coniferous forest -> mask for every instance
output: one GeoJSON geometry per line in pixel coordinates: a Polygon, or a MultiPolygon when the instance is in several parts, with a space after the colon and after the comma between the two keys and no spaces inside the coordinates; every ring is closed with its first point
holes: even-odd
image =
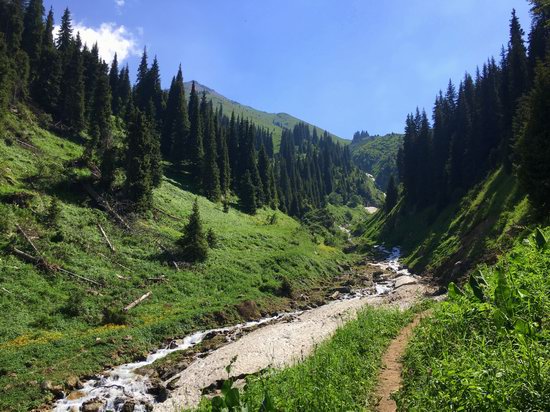
{"type": "Polygon", "coordinates": [[[403,147],[398,154],[399,179],[403,184],[404,202],[414,212],[434,205],[441,209],[450,203],[458,200],[496,168],[502,167],[507,174],[517,174],[530,199],[541,215],[547,215],[550,210],[550,139],[548,134],[550,117],[548,79],[550,67],[550,35],[548,6],[544,2],[534,1],[534,20],[527,39],[514,10],[510,22],[510,33],[508,45],[501,50],[500,62],[491,57],[473,76],[467,73],[457,87],[450,81],[445,92],[439,92],[434,105],[431,125],[426,112],[417,110],[407,117],[403,147]]]}
{"type": "Polygon", "coordinates": [[[193,87],[189,96],[185,95],[182,67],[172,79],[169,90],[162,90],[159,62],[156,57],[151,60],[146,49],[143,53],[134,84],[131,80],[129,66],[119,67],[117,57],[109,64],[99,57],[97,44],[89,48],[73,30],[70,10],[66,9],[61,18],[59,34],[53,38],[54,15],[51,9],[45,17],[43,1],[28,1],[2,1],[0,51],[2,58],[2,110],[18,102],[29,102],[51,119],[51,126],[68,137],[84,139],[86,148],[82,163],[95,171],[98,188],[128,204],[127,210],[143,212],[152,208],[152,190],[161,183],[164,167],[169,167],[192,182],[195,190],[212,201],[229,204],[232,195],[237,195],[241,209],[253,214],[259,208],[267,206],[297,217],[326,204],[328,195],[334,193],[347,203],[353,195],[359,195],[367,202],[376,202],[374,190],[364,175],[358,172],[352,163],[349,149],[333,141],[326,132],[321,136],[304,123],[284,132],[280,150],[274,147],[272,134],[247,119],[223,112],[193,87]],[[123,131],[122,137],[115,129],[123,131]]]}

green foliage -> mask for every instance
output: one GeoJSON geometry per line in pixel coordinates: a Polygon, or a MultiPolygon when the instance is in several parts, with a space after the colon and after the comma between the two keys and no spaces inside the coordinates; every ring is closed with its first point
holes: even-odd
{"type": "Polygon", "coordinates": [[[209,241],[216,241],[212,236],[214,233],[209,231],[209,236],[205,236],[199,210],[198,201],[196,198],[193,206],[193,210],[188,222],[184,229],[184,233],[178,242],[181,248],[181,256],[189,262],[201,262],[206,260],[208,256],[209,241]]]}
{"type": "Polygon", "coordinates": [[[398,407],[407,410],[429,411],[441,409],[473,410],[480,411],[491,410],[532,411],[545,410],[550,402],[550,353],[547,343],[550,333],[548,326],[550,307],[550,283],[547,273],[550,262],[550,252],[536,247],[537,232],[524,242],[520,242],[494,266],[482,268],[474,272],[462,294],[452,293],[449,286],[449,302],[438,305],[431,318],[424,320],[416,332],[405,357],[404,386],[398,397],[398,407]]]}
{"type": "Polygon", "coordinates": [[[216,234],[212,228],[209,228],[207,232],[207,233],[206,237],[208,245],[211,248],[215,248],[219,246],[219,243],[218,238],[216,234]]]}

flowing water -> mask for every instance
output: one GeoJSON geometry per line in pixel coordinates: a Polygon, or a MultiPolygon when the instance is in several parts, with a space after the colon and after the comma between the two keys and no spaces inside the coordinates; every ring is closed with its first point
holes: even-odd
{"type": "MultiPolygon", "coordinates": [[[[145,360],[121,365],[105,372],[101,375],[89,380],[83,384],[83,388],[78,391],[78,396],[64,398],[56,403],[53,410],[57,412],[79,412],[84,404],[96,400],[102,404],[101,411],[122,411],[126,402],[131,401],[135,412],[148,411],[155,402],[155,397],[149,393],[152,385],[148,376],[137,373],[138,369],[148,366],[174,352],[181,351],[191,348],[202,342],[206,338],[218,334],[223,334],[227,336],[235,332],[250,330],[264,324],[282,321],[300,315],[303,311],[284,313],[258,320],[227,327],[196,332],[181,339],[173,341],[168,347],[151,353],[145,360]]],[[[393,289],[395,284],[394,280],[382,277],[374,282],[374,295],[371,290],[360,290],[340,295],[338,300],[346,300],[357,299],[367,296],[377,296],[387,294],[393,289]]],[[[387,254],[387,258],[382,261],[370,264],[383,270],[392,272],[402,275],[409,275],[408,270],[401,267],[399,263],[400,252],[399,248],[393,248],[391,252],[381,247],[376,248],[381,252],[387,254]]]]}

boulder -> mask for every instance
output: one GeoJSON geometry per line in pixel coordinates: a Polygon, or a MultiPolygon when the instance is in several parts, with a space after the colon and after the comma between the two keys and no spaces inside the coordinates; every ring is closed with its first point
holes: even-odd
{"type": "Polygon", "coordinates": [[[402,276],[398,278],[397,279],[395,283],[395,289],[407,285],[416,284],[417,282],[418,281],[414,278],[410,276],[402,276]]]}
{"type": "Polygon", "coordinates": [[[83,403],[81,408],[81,412],[100,412],[102,409],[104,405],[103,404],[98,398],[95,398],[90,400],[83,403]]]}
{"type": "Polygon", "coordinates": [[[81,389],[84,387],[78,377],[74,376],[70,376],[67,380],[65,386],[66,388],[70,390],[81,389]]]}

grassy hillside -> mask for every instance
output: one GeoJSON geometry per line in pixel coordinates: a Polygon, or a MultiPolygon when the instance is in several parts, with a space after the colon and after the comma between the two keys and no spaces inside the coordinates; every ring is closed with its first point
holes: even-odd
{"type": "Polygon", "coordinates": [[[365,247],[381,241],[389,245],[401,245],[406,253],[405,262],[417,271],[427,271],[450,278],[464,273],[481,259],[489,260],[494,258],[501,249],[509,247],[520,233],[526,229],[523,225],[529,220],[531,211],[526,196],[519,190],[516,178],[499,169],[488,176],[486,180],[478,185],[459,201],[452,203],[443,210],[439,210],[433,207],[422,211],[406,210],[403,204],[398,205],[389,215],[378,213],[370,218],[363,226],[361,230],[365,247]]]}
{"type": "Polygon", "coordinates": [[[225,214],[221,206],[199,197],[199,205],[205,228],[213,228],[220,245],[211,251],[209,260],[204,264],[176,269],[165,251],[173,250],[196,196],[184,189],[176,177],[166,178],[154,194],[154,212],[149,215],[128,217],[132,230],[122,229],[87,196],[82,188],[90,173],[88,169],[80,168],[78,160],[83,150],[79,142],[61,138],[39,127],[32,114],[23,110],[20,115],[8,114],[6,130],[0,144],[0,308],[3,315],[0,319],[0,411],[29,410],[49,400],[52,395],[39,389],[45,379],[62,384],[70,375],[83,376],[99,372],[107,366],[138,358],[167,339],[215,324],[226,324],[251,315],[239,311],[239,303],[253,300],[258,308],[257,315],[287,307],[290,294],[327,282],[338,271],[337,266],[349,259],[336,248],[314,242],[312,236],[298,222],[279,212],[262,210],[255,216],[249,216],[232,209],[225,214]],[[33,265],[14,255],[14,247],[30,255],[40,255],[48,265],[33,265]],[[151,297],[124,315],[121,308],[148,292],[152,292],[151,297]],[[102,227],[116,251],[111,251],[98,226],[102,227]],[[36,246],[37,251],[25,240],[17,224],[36,246]],[[78,278],[57,268],[74,273],[78,278]]]}
{"type": "MultiPolygon", "coordinates": [[[[271,113],[260,111],[248,106],[243,105],[227,98],[218,93],[214,90],[207,87],[196,82],[197,90],[201,93],[205,91],[208,99],[211,99],[215,108],[221,105],[224,113],[230,116],[233,111],[238,116],[247,118],[260,126],[264,127],[272,132],[274,137],[274,144],[277,151],[279,145],[283,128],[291,129],[299,123],[307,123],[288,114],[284,113],[271,113]]],[[[349,140],[330,134],[336,140],[343,144],[350,144],[349,140]]],[[[185,83],[186,95],[189,96],[191,88],[191,82],[185,83]]],[[[313,125],[309,125],[316,128],[320,136],[325,131],[313,125]]]]}
{"type": "Polygon", "coordinates": [[[453,287],[449,302],[438,304],[431,317],[423,321],[409,347],[405,358],[404,387],[397,397],[400,410],[428,411],[441,410],[496,411],[547,411],[550,404],[550,348],[548,341],[550,334],[550,278],[547,271],[550,266],[550,242],[543,240],[550,237],[549,227],[545,231],[518,238],[512,250],[498,260],[497,264],[489,267],[482,266],[463,291],[453,287]]]}
{"type": "Polygon", "coordinates": [[[383,136],[374,136],[352,143],[350,147],[354,163],[362,170],[374,176],[378,188],[385,191],[391,175],[397,178],[397,153],[403,142],[403,135],[397,134],[390,134],[383,136]]]}

